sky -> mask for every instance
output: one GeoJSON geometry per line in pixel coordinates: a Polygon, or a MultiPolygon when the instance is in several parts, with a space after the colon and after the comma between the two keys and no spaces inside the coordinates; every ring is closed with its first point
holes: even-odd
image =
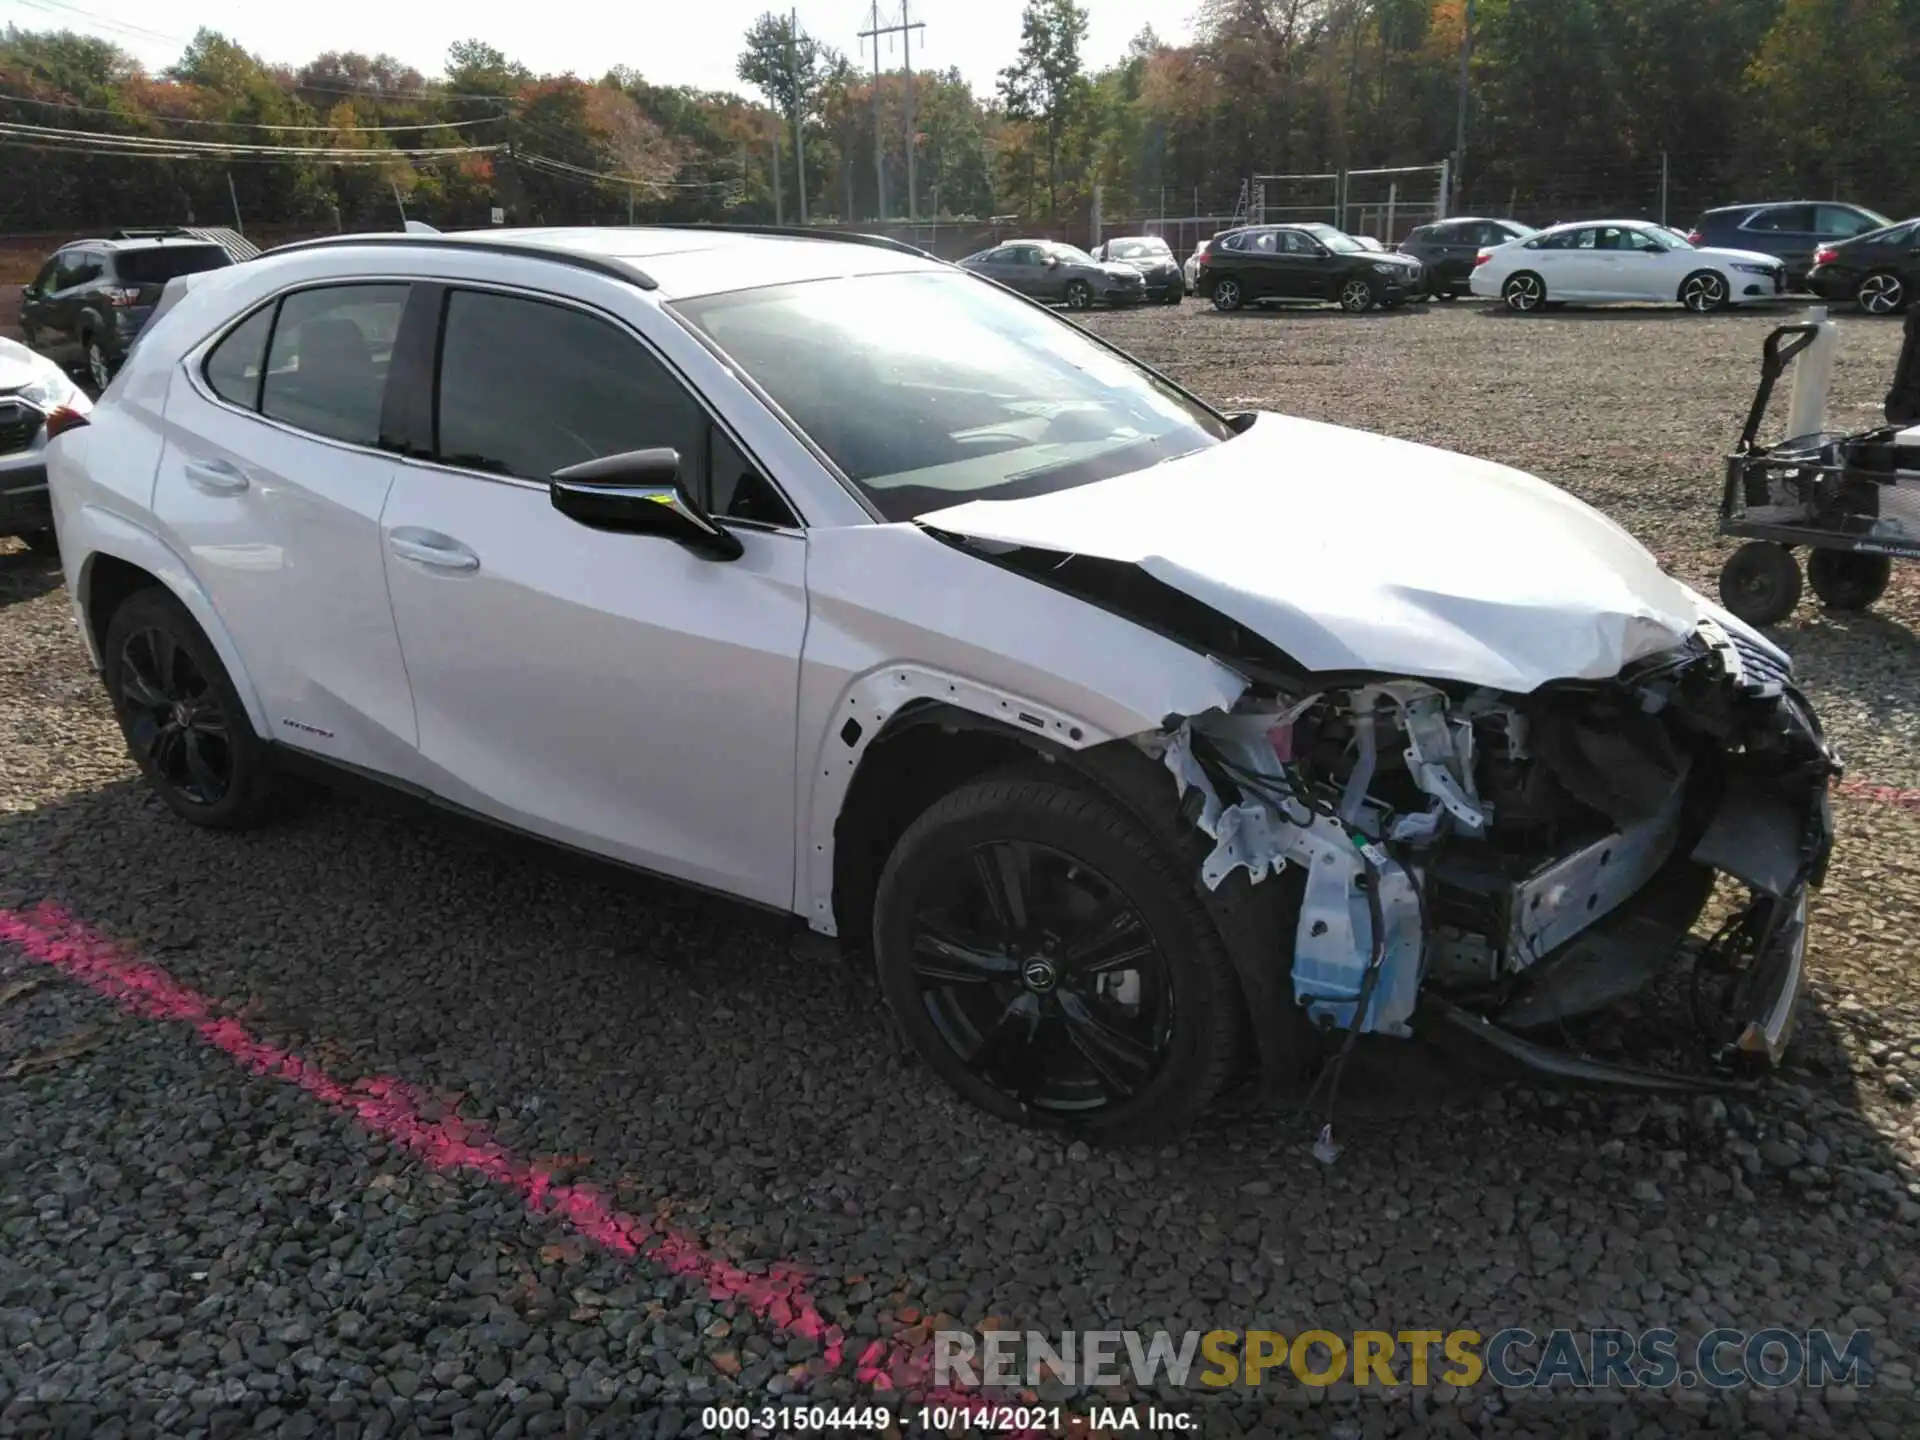
{"type": "MultiPolygon", "coordinates": [[[[445,8],[387,0],[277,0],[196,0],[191,5],[157,0],[0,0],[0,22],[32,29],[69,29],[112,39],[154,71],[171,64],[198,27],[217,29],[269,62],[298,64],[330,49],[390,53],[430,77],[441,73],[449,43],[466,37],[485,40],[538,73],[574,73],[593,80],[615,64],[629,65],[651,82],[743,91],[733,72],[742,36],[770,0],[630,0],[597,8],[566,4],[549,11],[521,0],[470,0],[445,8]]],[[[1019,42],[1022,0],[909,0],[912,19],[927,26],[911,36],[914,69],[958,67],[978,92],[989,93],[999,69],[1012,61],[1019,42]]],[[[1118,59],[1133,36],[1149,23],[1165,41],[1189,38],[1191,0],[1096,0],[1082,57],[1092,70],[1118,59]]],[[[800,29],[872,66],[872,50],[857,34],[870,26],[870,9],[859,0],[797,0],[800,29]]],[[[880,0],[882,25],[898,24],[902,0],[880,0]]],[[[890,53],[882,42],[882,67],[899,64],[898,36],[890,53]]]]}

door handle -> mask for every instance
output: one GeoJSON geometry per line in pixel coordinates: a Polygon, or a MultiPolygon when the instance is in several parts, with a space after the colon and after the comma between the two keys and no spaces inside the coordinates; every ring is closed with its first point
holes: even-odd
{"type": "Polygon", "coordinates": [[[204,491],[217,494],[233,494],[246,490],[250,483],[246,475],[229,461],[217,458],[203,462],[190,462],[184,465],[183,473],[191,484],[204,491]]]}
{"type": "Polygon", "coordinates": [[[460,572],[478,570],[480,563],[478,555],[456,540],[437,532],[405,526],[390,533],[388,539],[389,547],[397,556],[431,568],[460,572]]]}

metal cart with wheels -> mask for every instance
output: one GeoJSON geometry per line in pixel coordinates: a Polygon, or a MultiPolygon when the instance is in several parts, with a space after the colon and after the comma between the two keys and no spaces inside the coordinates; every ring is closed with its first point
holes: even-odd
{"type": "Polygon", "coordinates": [[[1789,616],[1801,597],[1803,581],[1796,549],[1807,549],[1805,582],[1829,609],[1861,612],[1877,602],[1889,582],[1892,559],[1920,558],[1920,426],[1912,425],[1920,380],[1920,326],[1909,319],[1898,369],[1886,403],[1887,425],[1857,434],[1837,434],[1820,429],[1834,336],[1824,318],[1777,327],[1764,343],[1761,381],[1736,449],[1728,458],[1720,511],[1720,533],[1747,541],[1727,561],[1720,575],[1721,600],[1733,614],[1753,625],[1773,625],[1789,616]],[[1767,448],[1756,440],[1778,379],[1796,358],[1816,345],[1814,370],[1797,377],[1788,438],[1767,448]]]}

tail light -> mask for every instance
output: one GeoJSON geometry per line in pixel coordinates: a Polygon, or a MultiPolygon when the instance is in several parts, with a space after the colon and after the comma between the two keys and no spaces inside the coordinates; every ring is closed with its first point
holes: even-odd
{"type": "Polygon", "coordinates": [[[1702,231],[1696,229],[1689,232],[1687,239],[1691,245],[1698,246],[1704,245],[1706,237],[1702,231]]]}
{"type": "Polygon", "coordinates": [[[1475,259],[1475,266],[1477,267],[1486,263],[1492,258],[1492,247],[1483,247],[1477,251],[1475,259]]]}
{"type": "Polygon", "coordinates": [[[128,308],[134,306],[138,301],[140,293],[138,289],[133,287],[104,287],[102,292],[113,308],[128,308]]]}
{"type": "Polygon", "coordinates": [[[1836,248],[1831,246],[1823,246],[1816,250],[1813,261],[1816,266],[1832,263],[1838,259],[1838,253],[1836,248]]]}
{"type": "Polygon", "coordinates": [[[56,408],[47,414],[44,424],[46,440],[51,441],[67,431],[86,426],[90,423],[87,415],[69,407],[62,406],[56,408]]]}

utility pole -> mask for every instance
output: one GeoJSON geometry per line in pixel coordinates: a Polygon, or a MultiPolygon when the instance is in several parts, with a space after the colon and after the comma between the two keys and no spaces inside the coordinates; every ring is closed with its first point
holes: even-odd
{"type": "Polygon", "coordinates": [[[791,121],[793,126],[796,156],[799,223],[804,227],[808,222],[808,207],[805,172],[803,128],[804,124],[804,107],[796,56],[797,9],[791,10],[787,43],[788,75],[794,106],[791,121]]]}
{"type": "Polygon", "coordinates": [[[1456,125],[1456,138],[1452,160],[1450,194],[1445,197],[1448,215],[1458,212],[1458,200],[1463,188],[1468,100],[1469,62],[1471,53],[1474,0],[1465,0],[1463,31],[1459,68],[1456,125]]]}
{"type": "Polygon", "coordinates": [[[877,0],[873,0],[871,30],[860,33],[860,38],[873,37],[875,49],[875,63],[876,169],[880,166],[879,115],[879,36],[899,34],[902,38],[905,75],[905,108],[908,181],[908,217],[910,222],[917,222],[916,157],[913,79],[910,56],[910,32],[925,29],[924,23],[910,21],[908,7],[911,0],[902,0],[901,20],[898,24],[882,27],[878,22],[877,0]]]}
{"type": "Polygon", "coordinates": [[[1660,223],[1664,226],[1668,224],[1669,160],[1668,152],[1663,150],[1661,156],[1660,203],[1660,223]]]}
{"type": "Polygon", "coordinates": [[[870,11],[870,30],[858,33],[862,39],[871,37],[874,51],[873,70],[873,110],[874,160],[876,180],[876,219],[883,224],[886,219],[886,205],[881,95],[880,44],[881,31],[879,25],[877,0],[872,0],[870,11]]]}

